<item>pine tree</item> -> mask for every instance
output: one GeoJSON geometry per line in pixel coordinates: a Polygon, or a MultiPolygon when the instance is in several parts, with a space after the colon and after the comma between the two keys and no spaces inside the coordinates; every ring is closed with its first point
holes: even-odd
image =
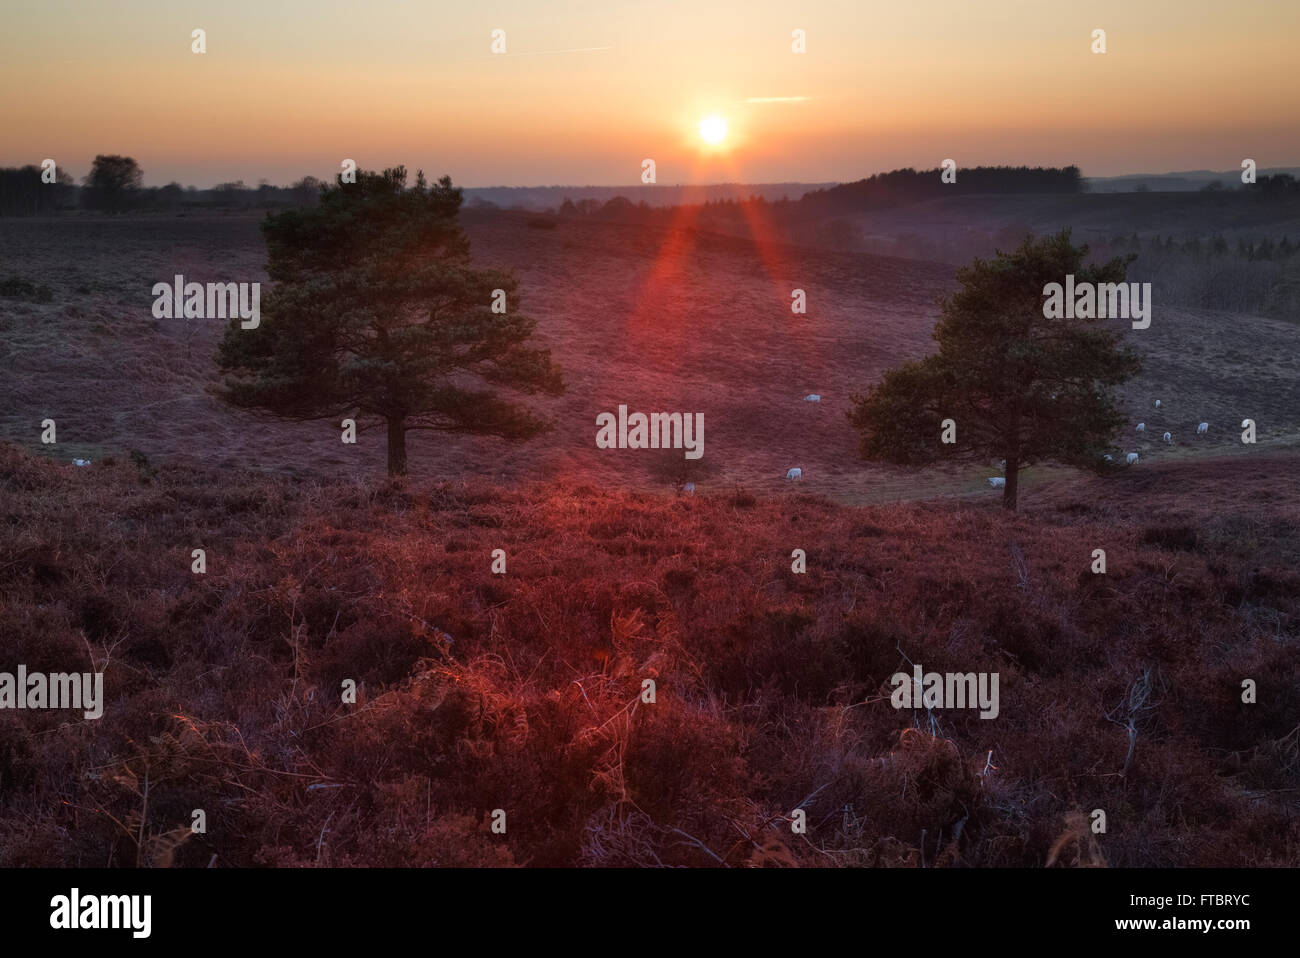
{"type": "Polygon", "coordinates": [[[446,176],[430,187],[420,173],[414,188],[407,188],[404,167],[378,173],[358,171],[354,182],[323,188],[318,206],[270,214],[262,227],[268,248],[268,273],[275,286],[263,300],[260,325],[249,330],[232,320],[219,347],[218,364],[227,375],[222,396],[232,404],[292,420],[355,418],[359,431],[382,423],[387,429],[388,474],[403,475],[407,468],[406,433],[425,429],[491,435],[519,441],[539,434],[549,425],[524,407],[476,384],[504,387],[523,394],[560,394],[565,386],[547,351],[528,345],[536,323],[520,314],[516,281],[507,273],[471,267],[468,240],[456,219],[463,197],[446,176]],[[504,314],[491,308],[504,300],[504,314]]]}
{"type": "Polygon", "coordinates": [[[861,434],[860,451],[865,459],[916,465],[952,459],[1005,459],[1004,508],[1016,509],[1019,469],[1048,460],[1095,469],[1125,418],[1110,390],[1139,371],[1138,357],[1102,319],[1049,319],[1044,316],[1044,287],[1073,275],[1077,284],[1122,282],[1129,259],[1115,259],[1102,266],[1086,266],[1087,246],[1073,247],[1068,231],[1036,241],[1030,238],[1012,253],[999,252],[993,260],[977,260],[958,271],[960,289],[941,303],[942,316],[933,333],[939,352],[894,369],[864,395],[854,397],[849,419],[861,434]],[[943,420],[955,422],[956,443],[941,443],[943,420]]]}

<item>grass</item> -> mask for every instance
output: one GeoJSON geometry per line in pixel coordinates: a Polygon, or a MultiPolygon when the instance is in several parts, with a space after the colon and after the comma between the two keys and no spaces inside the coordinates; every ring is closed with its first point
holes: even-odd
{"type": "MultiPolygon", "coordinates": [[[[866,254],[760,245],[738,237],[571,219],[556,231],[528,228],[526,214],[464,212],[477,263],[516,271],[526,312],[538,320],[539,338],[566,372],[566,396],[531,401],[557,427],[548,437],[516,447],[472,436],[417,434],[410,444],[414,474],[586,483],[635,491],[663,489],[668,483],[649,455],[595,448],[595,416],[626,402],[631,410],[702,412],[708,475],[697,481],[697,493],[718,493],[740,482],[758,495],[781,495],[789,467],[803,468],[801,488],[848,504],[943,496],[996,497],[983,478],[995,470],[904,470],[859,463],[856,435],[846,422],[849,399],[892,367],[930,352],[936,297],[954,284],[952,267],[866,254]],[[807,316],[790,314],[790,290],[799,287],[810,295],[807,316]],[[821,404],[802,401],[810,391],[823,395],[821,404]]],[[[230,412],[212,396],[220,322],[153,320],[151,287],[179,272],[199,279],[266,280],[258,213],[207,217],[86,217],[0,220],[0,251],[9,251],[12,270],[54,289],[55,303],[1,300],[0,440],[28,442],[45,416],[57,419],[61,441],[105,445],[119,458],[138,447],[157,460],[208,456],[214,463],[327,478],[382,474],[385,452],[382,434],[363,435],[357,446],[342,446],[334,423],[281,424],[230,412]]],[[[1300,440],[1300,394],[1291,388],[1297,340],[1296,324],[1206,310],[1159,307],[1150,329],[1130,333],[1146,370],[1124,393],[1133,422],[1147,421],[1147,439],[1129,433],[1120,452],[1139,451],[1143,463],[1223,455],[1240,446],[1238,423],[1248,416],[1258,421],[1261,448],[1300,440]],[[1194,438],[1198,421],[1212,423],[1208,437],[1194,438]],[[1170,429],[1175,445],[1158,442],[1170,429]]],[[[1031,485],[1055,475],[1046,469],[1026,478],[1031,485]]]]}
{"type": "Polygon", "coordinates": [[[25,299],[38,303],[50,303],[53,298],[53,293],[49,286],[35,284],[19,277],[11,277],[0,281],[0,297],[25,299]]]}

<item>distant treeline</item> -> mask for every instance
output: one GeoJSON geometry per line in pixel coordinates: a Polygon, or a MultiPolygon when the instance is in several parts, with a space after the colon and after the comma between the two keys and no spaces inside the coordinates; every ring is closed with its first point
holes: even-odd
{"type": "Polygon", "coordinates": [[[216,209],[254,209],[312,205],[318,201],[321,184],[315,177],[307,176],[287,188],[264,183],[249,188],[243,181],[223,183],[209,189],[183,186],[176,182],[156,187],[143,187],[141,169],[133,158],[113,155],[98,155],[80,186],[65,170],[58,169],[49,183],[50,175],[35,165],[0,169],[0,216],[38,215],[82,209],[115,213],[133,211],[170,211],[216,209]]]}
{"type": "MultiPolygon", "coordinates": [[[[553,223],[571,217],[703,229],[750,237],[755,222],[761,222],[769,238],[796,245],[851,250],[961,264],[973,257],[990,255],[995,245],[1005,249],[1017,245],[1029,228],[1011,222],[998,229],[954,228],[941,237],[903,230],[888,238],[865,236],[860,216],[900,207],[927,197],[977,193],[1039,195],[1053,187],[1071,195],[1087,191],[1076,166],[1051,170],[1007,167],[958,170],[956,183],[943,184],[938,169],[920,173],[910,169],[878,175],[861,181],[805,194],[802,198],[769,200],[760,195],[673,207],[653,207],[617,196],[604,202],[588,198],[576,201],[566,198],[559,208],[546,211],[553,223]]],[[[1300,180],[1289,173],[1260,176],[1257,182],[1229,192],[1216,180],[1195,194],[1176,201],[1193,209],[1212,209],[1242,200],[1243,195],[1262,203],[1293,202],[1300,194],[1300,180]]],[[[1266,245],[1244,256],[1248,259],[1269,259],[1266,245]]],[[[1133,194],[1134,215],[1140,215],[1147,201],[1133,194]]],[[[529,225],[548,225],[544,218],[535,218],[529,225]]]]}
{"type": "MultiPolygon", "coordinates": [[[[1252,185],[1253,191],[1265,195],[1300,194],[1300,180],[1290,174],[1276,174],[1271,176],[1267,175],[1259,177],[1256,183],[1252,185]]],[[[1212,183],[1206,190],[1215,191],[1212,183]]]]}
{"type": "Polygon", "coordinates": [[[975,167],[956,170],[954,182],[943,182],[940,169],[920,171],[909,168],[874,175],[865,179],[806,194],[801,201],[806,207],[844,212],[870,209],[942,196],[965,194],[1011,194],[1078,193],[1084,191],[1084,182],[1078,167],[1072,165],[1064,168],[1020,167],[975,167]]]}
{"type": "Polygon", "coordinates": [[[39,215],[77,207],[79,200],[79,189],[74,184],[73,177],[62,171],[58,171],[54,182],[48,183],[42,181],[42,171],[38,166],[31,165],[17,168],[0,168],[0,215],[39,215]]]}
{"type": "MultiPolygon", "coordinates": [[[[1231,254],[1250,261],[1263,260],[1288,259],[1300,252],[1300,242],[1293,244],[1285,234],[1276,244],[1270,237],[1258,240],[1239,238],[1234,246],[1223,236],[1217,234],[1206,239],[1203,244],[1200,236],[1192,236],[1179,243],[1171,234],[1162,239],[1158,234],[1148,239],[1146,250],[1153,253],[1170,253],[1179,252],[1196,256],[1225,256],[1231,254]]],[[[1133,252],[1142,252],[1142,247],[1136,233],[1127,238],[1117,236],[1107,242],[1114,249],[1126,248],[1133,252]]]]}
{"type": "Polygon", "coordinates": [[[612,187],[606,186],[478,187],[465,189],[466,208],[481,208],[554,212],[565,198],[576,204],[585,200],[600,205],[617,196],[623,196],[635,204],[645,203],[653,207],[692,206],[723,200],[735,200],[758,195],[770,202],[786,198],[796,199],[811,191],[836,185],[832,182],[807,183],[787,182],[754,184],[722,183],[700,185],[682,184],[656,184],[612,187]]]}
{"type": "MultiPolygon", "coordinates": [[[[810,192],[795,200],[784,199],[770,200],[760,194],[738,199],[725,199],[699,204],[703,216],[718,214],[743,205],[763,206],[779,218],[783,214],[793,217],[830,213],[838,215],[905,203],[933,197],[961,194],[1027,194],[1084,192],[1084,182],[1078,166],[1064,168],[978,167],[957,171],[956,182],[942,183],[940,169],[921,171],[909,168],[871,176],[862,180],[810,192]]],[[[636,205],[621,195],[602,203],[588,198],[575,202],[566,197],[557,212],[560,216],[580,215],[604,218],[660,218],[668,211],[649,207],[643,202],[636,205]]]]}
{"type": "Polygon", "coordinates": [[[588,197],[575,202],[567,197],[551,215],[662,225],[677,224],[727,233],[749,234],[756,215],[770,232],[769,238],[800,245],[825,246],[847,249],[859,244],[855,226],[841,217],[939,196],[984,193],[1007,194],[1082,193],[1084,183],[1077,166],[1062,169],[981,167],[958,171],[955,183],[942,183],[940,170],[922,171],[904,169],[804,194],[800,199],[783,198],[770,200],[762,195],[716,200],[700,204],[658,208],[617,196],[602,203],[588,197]]]}
{"type": "MultiPolygon", "coordinates": [[[[955,182],[943,183],[940,168],[923,171],[908,168],[874,175],[865,179],[804,193],[800,198],[772,197],[776,189],[801,184],[776,184],[749,188],[759,191],[743,196],[744,185],[726,184],[707,187],[629,187],[624,190],[636,197],[651,196],[650,190],[676,190],[682,197],[715,196],[702,202],[666,205],[635,202],[620,193],[604,200],[587,196],[576,201],[566,196],[560,205],[544,211],[551,216],[578,216],[637,222],[669,222],[683,209],[697,210],[703,226],[724,227],[727,221],[743,222],[747,207],[758,206],[775,222],[796,231],[809,220],[870,211],[941,196],[983,194],[1068,194],[1085,192],[1086,184],[1077,165],[1062,168],[1000,167],[957,168],[955,182]]],[[[254,187],[235,180],[205,190],[173,182],[163,186],[143,187],[141,167],[130,156],[98,155],[80,185],[62,168],[52,178],[36,165],[0,169],[0,216],[38,215],[80,209],[110,212],[263,209],[315,205],[323,182],[309,175],[283,188],[263,182],[254,187]]],[[[1264,175],[1243,190],[1265,197],[1300,194],[1300,180],[1289,174],[1264,175]]],[[[476,195],[467,203],[470,208],[496,209],[499,205],[476,195]]],[[[1226,190],[1218,179],[1200,188],[1203,193],[1226,190]]],[[[540,190],[520,190],[530,198],[540,190]]],[[[559,188],[539,188],[554,194],[559,188]]]]}
{"type": "Polygon", "coordinates": [[[1091,243],[1091,253],[1098,262],[1115,255],[1137,255],[1127,272],[1130,280],[1152,281],[1155,295],[1163,303],[1244,313],[1300,321],[1300,242],[1293,242],[1284,234],[1280,239],[1238,236],[1235,242],[1221,235],[1176,237],[1155,235],[1142,241],[1137,234],[1121,235],[1091,243]]]}

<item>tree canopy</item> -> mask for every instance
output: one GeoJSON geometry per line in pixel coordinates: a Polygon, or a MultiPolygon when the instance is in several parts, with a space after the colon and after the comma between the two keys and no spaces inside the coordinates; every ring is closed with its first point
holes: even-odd
{"type": "Polygon", "coordinates": [[[101,154],[95,157],[90,171],[84,179],[85,192],[83,196],[83,204],[92,209],[99,209],[116,213],[128,208],[135,193],[140,190],[143,180],[142,171],[134,158],[126,156],[101,154]]]}
{"type": "Polygon", "coordinates": [[[860,451],[866,459],[918,466],[948,459],[1005,460],[1004,507],[1016,509],[1019,469],[1046,460],[1098,469],[1124,418],[1112,389],[1139,371],[1138,357],[1106,319],[1046,319],[1043,306],[1046,285],[1074,275],[1076,284],[1122,282],[1130,259],[1114,259],[1102,265],[1087,265],[1088,246],[1074,247],[1067,231],[1038,241],[1027,238],[1017,250],[977,260],[958,271],[959,290],[941,302],[941,317],[933,333],[939,352],[889,371],[878,384],[854,399],[849,419],[860,433],[860,451]],[[944,420],[952,420],[955,442],[944,442],[944,420]]]}
{"type": "Polygon", "coordinates": [[[354,418],[360,430],[381,424],[387,428],[389,474],[402,475],[407,469],[406,433],[413,430],[438,430],[526,439],[549,428],[545,420],[489,387],[501,387],[523,394],[560,394],[565,386],[548,350],[528,345],[536,323],[520,313],[516,281],[508,273],[471,267],[468,239],[456,219],[463,198],[448,176],[429,186],[421,173],[409,189],[403,166],[379,172],[357,171],[355,181],[322,188],[319,206],[270,214],[263,225],[272,289],[263,301],[259,326],[247,330],[232,320],[220,345],[218,363],[228,375],[223,394],[233,404],[289,419],[354,418]]]}

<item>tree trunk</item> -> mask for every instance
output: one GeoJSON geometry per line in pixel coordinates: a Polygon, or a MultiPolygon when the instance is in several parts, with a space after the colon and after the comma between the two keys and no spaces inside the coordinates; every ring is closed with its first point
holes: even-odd
{"type": "Polygon", "coordinates": [[[387,435],[388,473],[390,477],[407,475],[407,457],[405,437],[406,431],[404,418],[389,417],[387,421],[387,435]]]}
{"type": "Polygon", "coordinates": [[[1019,465],[1017,460],[1008,457],[1006,461],[1004,495],[1002,504],[1004,509],[1016,512],[1017,506],[1017,494],[1019,465]]]}

